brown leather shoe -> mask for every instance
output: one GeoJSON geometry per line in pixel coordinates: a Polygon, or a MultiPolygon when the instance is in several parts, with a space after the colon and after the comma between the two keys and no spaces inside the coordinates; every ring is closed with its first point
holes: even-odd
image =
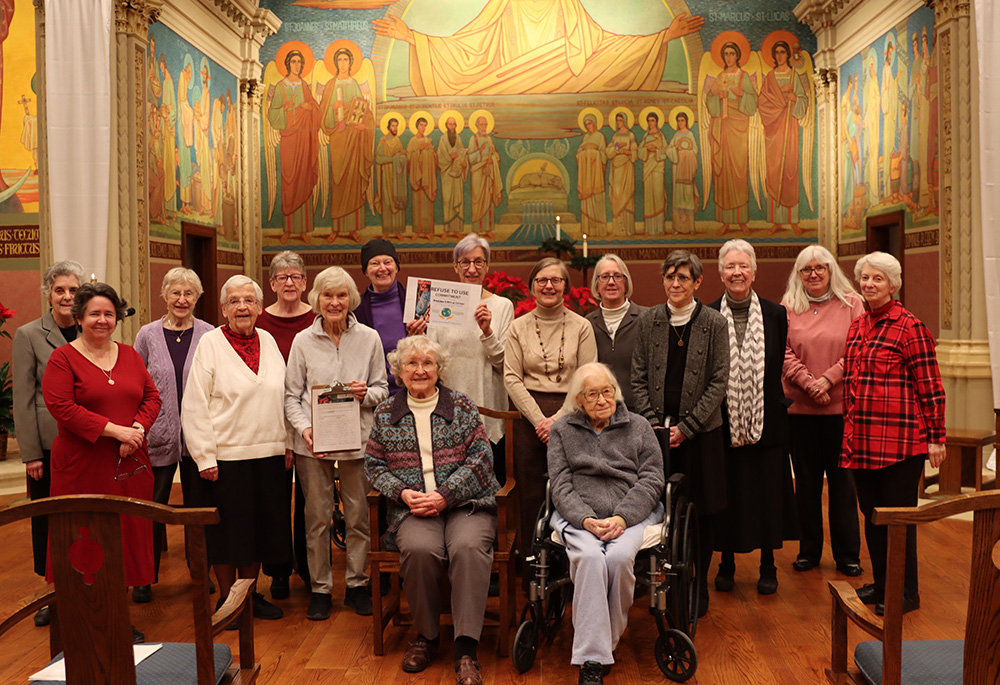
{"type": "Polygon", "coordinates": [[[457,676],[457,685],[483,685],[483,680],[479,668],[479,663],[466,655],[459,660],[455,661],[455,669],[457,676]]]}
{"type": "Polygon", "coordinates": [[[436,653],[436,647],[423,637],[419,635],[409,643],[409,647],[402,660],[402,671],[409,673],[416,673],[421,672],[427,668],[433,660],[436,653]]]}

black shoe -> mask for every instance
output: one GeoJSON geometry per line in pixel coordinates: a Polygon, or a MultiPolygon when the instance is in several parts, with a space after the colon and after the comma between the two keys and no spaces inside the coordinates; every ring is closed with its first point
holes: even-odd
{"type": "Polygon", "coordinates": [[[795,571],[804,572],[812,569],[819,565],[819,561],[810,559],[806,557],[800,556],[793,562],[792,566],[795,571]]]}
{"type": "Polygon", "coordinates": [[[152,601],[152,596],[151,585],[146,585],[142,586],[137,586],[133,587],[131,595],[132,601],[135,603],[148,603],[152,601]]]}
{"type": "Polygon", "coordinates": [[[329,619],[332,606],[332,599],[330,595],[325,593],[312,593],[310,603],[306,615],[307,620],[318,621],[329,619]]]}
{"type": "Polygon", "coordinates": [[[261,593],[255,592],[253,596],[252,604],[254,617],[263,620],[276,620],[283,617],[283,613],[282,609],[272,604],[265,599],[261,593]]]}
{"type": "Polygon", "coordinates": [[[145,641],[145,635],[140,631],[133,625],[131,628],[132,636],[132,640],[133,644],[143,644],[145,641]]]}
{"type": "Polygon", "coordinates": [[[579,685],[603,685],[603,665],[594,661],[587,661],[580,667],[579,680],[579,685]]]}
{"type": "Polygon", "coordinates": [[[354,609],[355,613],[360,616],[371,616],[373,612],[373,606],[369,588],[367,586],[347,587],[345,593],[344,605],[354,609]]]}
{"type": "Polygon", "coordinates": [[[735,585],[734,575],[724,575],[721,570],[714,580],[714,585],[717,592],[729,592],[733,590],[735,585]]]}
{"type": "Polygon", "coordinates": [[[859,576],[864,572],[859,563],[849,563],[841,564],[837,563],[837,570],[844,575],[851,577],[855,577],[859,576]]]}
{"type": "Polygon", "coordinates": [[[290,593],[288,576],[273,576],[270,588],[270,593],[273,599],[287,599],[290,593]]]}
{"type": "Polygon", "coordinates": [[[757,586],[757,593],[761,595],[770,595],[776,593],[778,586],[778,581],[776,576],[761,576],[758,581],[757,586]]]}
{"type": "Polygon", "coordinates": [[[874,583],[864,584],[861,588],[856,588],[856,593],[859,598],[865,604],[875,604],[882,601],[882,597],[881,594],[877,593],[874,583]]]}
{"type": "Polygon", "coordinates": [[[34,622],[35,626],[40,627],[48,626],[50,623],[50,610],[48,606],[45,606],[38,610],[38,611],[34,617],[34,622]]]}
{"type": "MultiPolygon", "coordinates": [[[[902,610],[904,614],[916,610],[920,608],[920,600],[919,593],[911,595],[906,595],[904,594],[902,610]]],[[[875,613],[879,616],[884,616],[885,607],[884,604],[884,600],[875,603],[875,613]]]]}

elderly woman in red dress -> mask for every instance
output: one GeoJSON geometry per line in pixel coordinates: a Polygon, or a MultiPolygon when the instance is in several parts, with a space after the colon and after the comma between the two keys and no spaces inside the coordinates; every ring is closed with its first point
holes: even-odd
{"type": "MultiPolygon", "coordinates": [[[[108,284],[98,283],[79,286],[71,311],[81,334],[74,341],[53,351],[43,379],[42,388],[46,405],[59,427],[51,452],[51,495],[90,494],[119,495],[148,500],[153,499],[153,477],[145,436],[157,418],[161,405],[160,397],[140,355],[132,347],[110,340],[118,322],[124,318],[127,305],[108,284]]],[[[151,521],[123,515],[122,524],[124,570],[126,583],[132,587],[152,584],[154,575],[151,521]]],[[[142,643],[144,636],[133,627],[133,641],[142,643]]]]}

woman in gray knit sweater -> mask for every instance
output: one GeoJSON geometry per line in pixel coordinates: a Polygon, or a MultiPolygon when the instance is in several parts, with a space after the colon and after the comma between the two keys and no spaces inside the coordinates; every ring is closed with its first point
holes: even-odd
{"type": "Polygon", "coordinates": [[[625,628],[635,583],[633,564],[647,526],[662,520],[664,477],[661,449],[650,424],[642,416],[629,412],[622,400],[621,390],[610,368],[598,362],[582,365],[572,377],[561,417],[553,424],[548,445],[548,467],[554,508],[551,522],[566,544],[575,591],[573,614],[574,632],[572,663],[581,667],[580,682],[601,682],[602,669],[614,663],[613,652],[625,628]]]}

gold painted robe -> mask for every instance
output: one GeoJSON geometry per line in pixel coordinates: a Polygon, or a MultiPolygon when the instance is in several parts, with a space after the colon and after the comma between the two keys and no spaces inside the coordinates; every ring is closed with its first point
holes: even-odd
{"type": "Polygon", "coordinates": [[[419,137],[415,136],[408,142],[407,151],[409,180],[411,192],[411,202],[412,212],[411,221],[413,229],[416,233],[427,234],[434,233],[434,204],[437,194],[437,156],[431,140],[427,136],[419,137]]]}

